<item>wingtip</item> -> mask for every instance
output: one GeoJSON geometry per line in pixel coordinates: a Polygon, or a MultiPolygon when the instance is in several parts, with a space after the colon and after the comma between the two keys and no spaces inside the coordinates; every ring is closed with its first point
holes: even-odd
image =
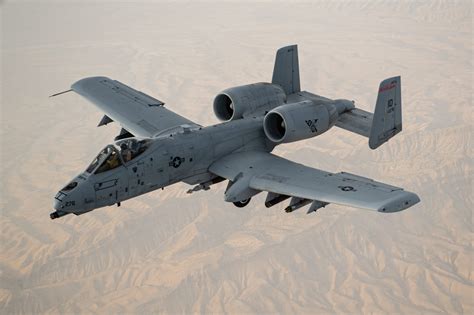
{"type": "Polygon", "coordinates": [[[395,198],[382,206],[378,209],[379,212],[388,213],[398,212],[404,210],[413,206],[421,201],[418,195],[414,193],[410,192],[403,191],[403,194],[402,194],[396,198],[395,198]]]}

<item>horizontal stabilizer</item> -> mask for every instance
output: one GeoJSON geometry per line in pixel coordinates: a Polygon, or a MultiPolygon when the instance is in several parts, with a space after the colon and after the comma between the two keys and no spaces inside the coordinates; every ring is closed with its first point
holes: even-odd
{"type": "Polygon", "coordinates": [[[369,138],[369,147],[374,150],[397,134],[402,130],[401,93],[401,85],[400,76],[387,79],[380,83],[374,114],[357,108],[352,109],[341,114],[336,122],[336,126],[369,138]]]}
{"type": "Polygon", "coordinates": [[[369,138],[372,123],[373,115],[372,113],[356,108],[355,108],[342,114],[341,114],[338,120],[335,125],[341,128],[358,134],[369,138]]]}

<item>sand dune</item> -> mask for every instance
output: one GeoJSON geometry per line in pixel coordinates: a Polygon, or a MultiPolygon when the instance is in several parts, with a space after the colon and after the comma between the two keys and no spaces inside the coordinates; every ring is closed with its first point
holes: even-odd
{"type": "Polygon", "coordinates": [[[306,3],[142,3],[138,4],[18,3],[2,3],[2,95],[1,120],[0,309],[2,314],[75,313],[394,313],[474,313],[473,264],[473,226],[472,3],[468,1],[392,2],[338,2],[306,3]],[[303,164],[336,172],[343,170],[400,186],[419,194],[422,202],[406,211],[389,215],[331,205],[309,216],[303,211],[285,214],[282,205],[268,210],[263,206],[264,194],[255,197],[250,206],[240,210],[222,201],[225,183],[206,191],[187,196],[184,183],[125,202],[121,207],[104,208],[79,217],[69,216],[51,222],[52,198],[58,189],[87,165],[99,150],[113,139],[120,129],[117,125],[95,128],[102,114],[76,95],[68,94],[50,100],[47,96],[67,88],[73,82],[85,76],[106,75],[129,84],[166,102],[166,106],[204,125],[218,123],[212,114],[212,98],[222,89],[240,84],[270,80],[275,49],[289,43],[299,43],[302,88],[330,97],[354,99],[359,107],[372,111],[379,81],[393,75],[402,75],[404,131],[377,151],[370,150],[365,139],[336,128],[321,137],[276,148],[275,153],[303,164]]]}

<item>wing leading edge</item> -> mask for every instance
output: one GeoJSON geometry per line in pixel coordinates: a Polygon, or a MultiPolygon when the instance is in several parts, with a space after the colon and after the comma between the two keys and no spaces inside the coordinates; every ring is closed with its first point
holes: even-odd
{"type": "Polygon", "coordinates": [[[195,126],[196,124],[189,120],[165,108],[164,103],[154,98],[132,88],[118,81],[110,79],[106,77],[90,77],[79,80],[72,85],[71,89],[91,102],[104,112],[110,121],[116,121],[126,130],[136,136],[145,137],[152,137],[168,129],[182,125],[188,125],[195,126]]]}
{"type": "Polygon", "coordinates": [[[339,173],[331,173],[308,167],[276,156],[265,152],[243,152],[230,155],[212,164],[209,171],[215,174],[233,181],[243,181],[248,183],[248,188],[260,191],[266,191],[284,196],[290,196],[304,200],[318,201],[325,204],[332,203],[383,212],[394,212],[403,210],[421,201],[416,194],[406,191],[401,188],[378,182],[371,179],[343,172],[339,173]]]}

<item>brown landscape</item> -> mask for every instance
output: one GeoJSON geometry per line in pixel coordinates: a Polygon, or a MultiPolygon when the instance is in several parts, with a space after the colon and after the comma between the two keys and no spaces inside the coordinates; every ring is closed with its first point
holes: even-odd
{"type": "Polygon", "coordinates": [[[425,313],[474,314],[473,249],[473,42],[471,1],[242,2],[191,2],[159,3],[7,1],[0,4],[2,37],[1,93],[0,256],[0,314],[82,313],[87,314],[135,313],[140,314],[221,313],[244,314],[396,313],[405,314],[425,313]],[[70,215],[53,221],[49,218],[55,193],[74,176],[83,171],[94,156],[118,134],[120,127],[116,123],[96,128],[103,114],[73,92],[50,99],[51,94],[68,89],[72,83],[86,76],[102,75],[117,79],[165,102],[168,108],[202,125],[219,123],[212,113],[212,99],[219,91],[232,86],[271,80],[276,48],[298,43],[302,89],[332,98],[353,99],[358,107],[373,112],[379,82],[391,76],[402,75],[403,132],[375,151],[369,149],[366,138],[335,128],[317,138],[279,146],[273,153],[309,166],[333,172],[346,171],[405,188],[418,194],[422,202],[404,212],[385,214],[332,205],[307,216],[305,209],[286,214],[283,204],[267,210],[264,205],[265,194],[257,195],[246,208],[239,209],[223,200],[225,184],[215,185],[210,191],[187,195],[188,185],[180,184],[124,202],[121,207],[106,207],[81,216],[70,215]]]}

